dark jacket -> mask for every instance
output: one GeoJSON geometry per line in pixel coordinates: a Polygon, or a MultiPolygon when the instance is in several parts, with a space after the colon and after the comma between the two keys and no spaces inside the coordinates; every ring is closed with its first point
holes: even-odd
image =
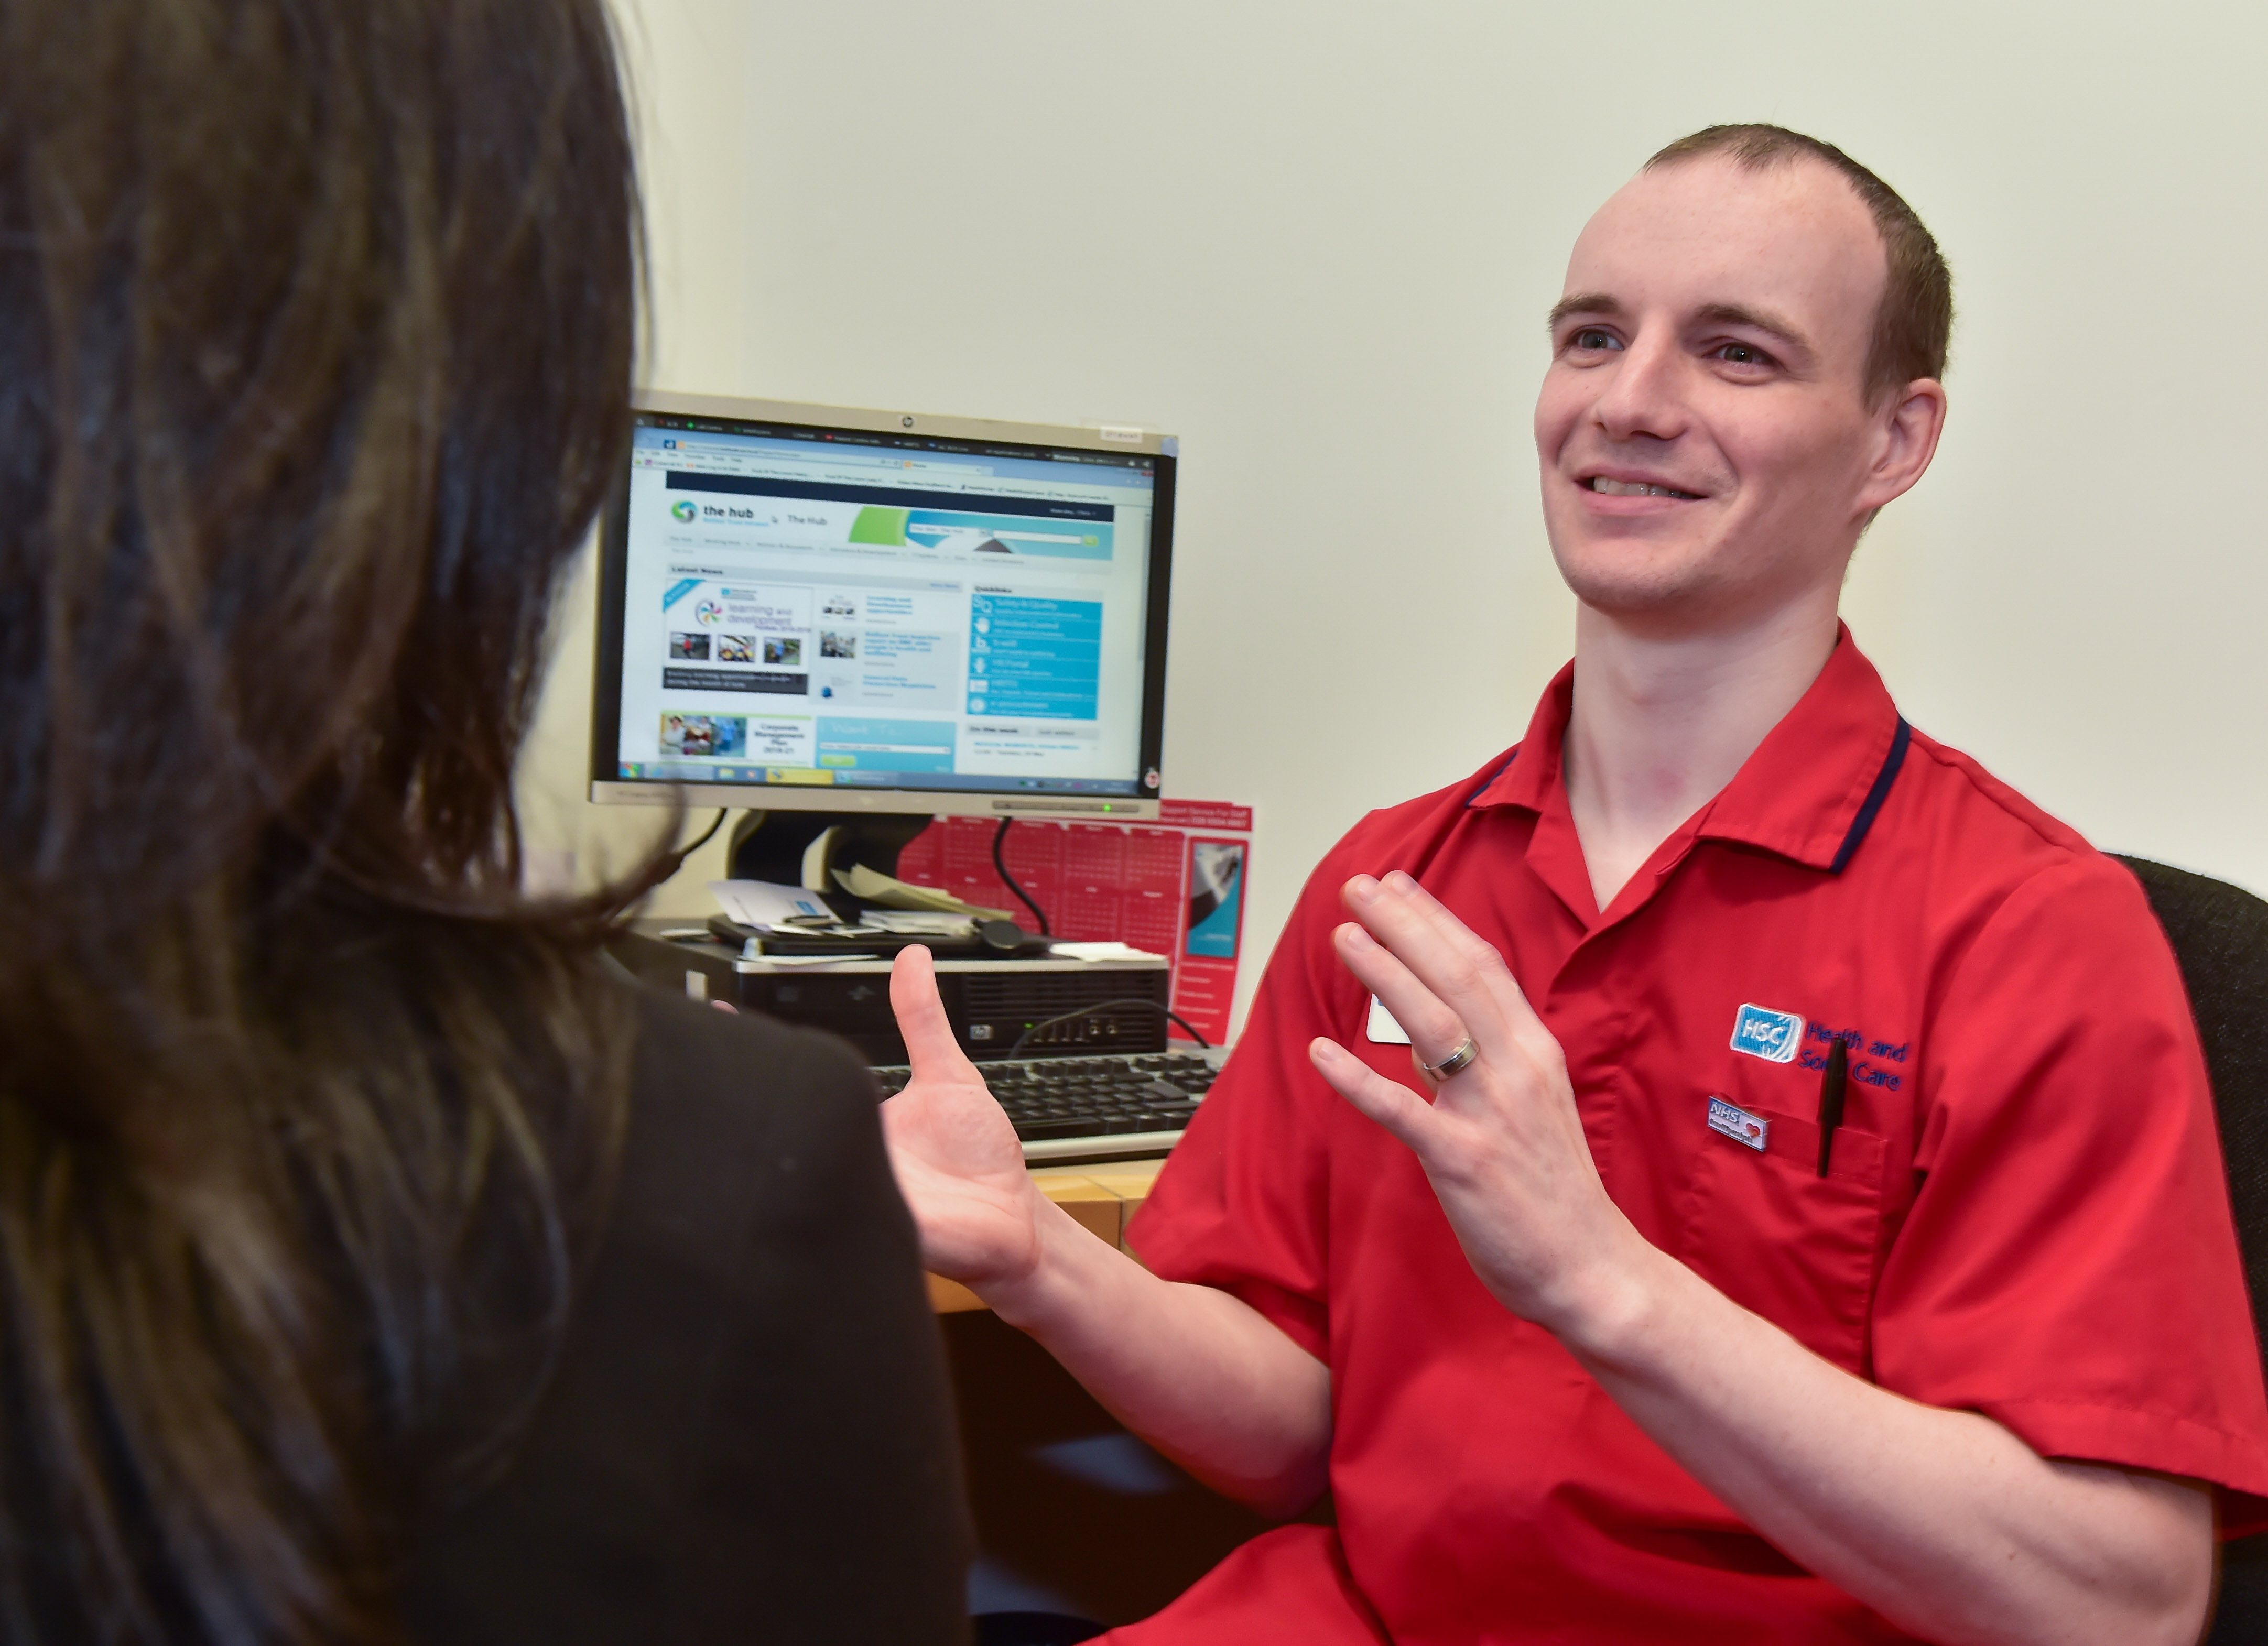
{"type": "Polygon", "coordinates": [[[495,1485],[429,1526],[405,1591],[411,1635],[424,1646],[660,1646],[944,1642],[966,1639],[965,1576],[970,1547],[939,1338],[923,1288],[915,1232],[884,1156],[873,1079],[842,1041],[758,1018],[733,1016],[642,989],[639,1047],[618,1187],[554,1380],[512,1466],[495,1485]]]}

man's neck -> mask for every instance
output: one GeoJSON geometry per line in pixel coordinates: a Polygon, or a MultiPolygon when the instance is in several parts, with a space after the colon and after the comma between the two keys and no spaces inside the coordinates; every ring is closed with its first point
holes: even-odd
{"type": "Polygon", "coordinates": [[[1563,748],[1563,769],[1573,820],[1598,906],[1602,912],[1664,840],[1728,783],[1749,755],[1812,684],[1834,650],[1837,621],[1833,591],[1751,622],[1682,635],[1643,630],[1588,606],[1579,606],[1574,697],[1563,748]]]}

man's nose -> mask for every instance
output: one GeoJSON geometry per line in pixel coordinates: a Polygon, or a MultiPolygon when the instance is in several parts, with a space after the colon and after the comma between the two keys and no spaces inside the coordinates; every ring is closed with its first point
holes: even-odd
{"type": "Polygon", "coordinates": [[[1684,396],[1685,361],[1673,341],[1652,339],[1642,335],[1631,341],[1615,366],[1593,408],[1593,416],[1608,437],[1617,440],[1645,437],[1670,441],[1686,430],[1689,413],[1684,396]]]}

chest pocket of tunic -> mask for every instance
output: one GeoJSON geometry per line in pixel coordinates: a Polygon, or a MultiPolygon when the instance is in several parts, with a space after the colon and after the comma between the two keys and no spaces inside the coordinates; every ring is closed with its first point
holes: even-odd
{"type": "Polygon", "coordinates": [[[1822,1356],[1858,1375],[1867,1375],[1867,1317],[1873,1290],[1882,1211],[1885,1143],[1881,1137],[1842,1127],[1835,1134],[1829,1177],[1816,1176],[1820,1130],[1815,1121],[1759,1107],[1752,1111],[1769,1121],[1767,1149],[1761,1152],[1702,1127],[1684,1202],[1677,1256],[1734,1301],[1779,1326],[1822,1356]]]}

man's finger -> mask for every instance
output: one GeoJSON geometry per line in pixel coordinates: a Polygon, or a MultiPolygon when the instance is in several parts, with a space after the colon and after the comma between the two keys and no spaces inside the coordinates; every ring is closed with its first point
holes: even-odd
{"type": "Polygon", "coordinates": [[[1452,946],[1476,964],[1499,971],[1523,1007],[1532,1010],[1517,980],[1504,963],[1500,952],[1475,932],[1411,876],[1399,870],[1389,871],[1381,883],[1389,893],[1403,898],[1412,909],[1452,946]]]}
{"type": "Polygon", "coordinates": [[[1430,1106],[1412,1091],[1381,1076],[1348,1051],[1326,1039],[1317,1039],[1310,1043],[1310,1059],[1327,1083],[1366,1116],[1378,1123],[1424,1159],[1440,1122],[1430,1106]]]}
{"type": "Polygon", "coordinates": [[[909,1062],[917,1075],[957,1076],[965,1070],[974,1076],[974,1068],[960,1047],[937,990],[932,956],[924,945],[912,943],[900,952],[893,965],[890,981],[891,1006],[908,1052],[909,1062]]]}
{"type": "MultiPolygon", "coordinates": [[[[1409,982],[1394,984],[1421,1011],[1424,999],[1438,1001],[1485,1050],[1507,1047],[1516,1037],[1510,1015],[1521,1009],[1516,989],[1494,951],[1481,944],[1476,953],[1456,945],[1403,896],[1380,881],[1359,876],[1347,885],[1344,900],[1349,911],[1370,937],[1409,975],[1409,982]]],[[[1379,996],[1415,1036],[1417,1030],[1410,1019],[1402,1018],[1396,999],[1381,991],[1379,996]]],[[[1443,1043],[1428,1047],[1434,1054],[1446,1054],[1462,1036],[1453,1032],[1443,1043]]],[[[1352,952],[1343,943],[1342,954],[1352,967],[1352,952]]]]}
{"type": "Polygon", "coordinates": [[[1490,1042],[1476,1025],[1484,1018],[1534,1056],[1550,1037],[1499,954],[1408,875],[1397,870],[1378,882],[1361,876],[1348,884],[1347,907],[1374,938],[1389,949],[1428,989],[1463,1018],[1484,1048],[1490,1042]]]}
{"type": "Polygon", "coordinates": [[[1526,996],[1525,992],[1502,956],[1414,878],[1403,871],[1392,871],[1381,881],[1389,894],[1401,896],[1434,930],[1498,981],[1492,991],[1507,1031],[1528,1055],[1546,1067],[1559,1054],[1558,1042],[1526,996]]]}
{"type": "Polygon", "coordinates": [[[1479,1029],[1428,989],[1400,959],[1357,924],[1349,923],[1334,930],[1332,943],[1343,964],[1375,996],[1410,1039],[1414,1051],[1431,1062],[1447,1056],[1469,1032],[1479,1043],[1496,1035],[1496,1021],[1491,1015],[1479,1029]]]}
{"type": "Polygon", "coordinates": [[[1380,881],[1359,876],[1348,884],[1346,902],[1351,913],[1381,942],[1394,951],[1432,989],[1453,1006],[1462,1006],[1461,996],[1472,993],[1497,993],[1512,980],[1497,951],[1461,922],[1405,874],[1396,871],[1380,881]]]}
{"type": "Polygon", "coordinates": [[[1499,962],[1499,954],[1404,870],[1390,871],[1379,884],[1388,895],[1401,899],[1411,911],[1435,930],[1453,949],[1476,962],[1499,962]]]}

